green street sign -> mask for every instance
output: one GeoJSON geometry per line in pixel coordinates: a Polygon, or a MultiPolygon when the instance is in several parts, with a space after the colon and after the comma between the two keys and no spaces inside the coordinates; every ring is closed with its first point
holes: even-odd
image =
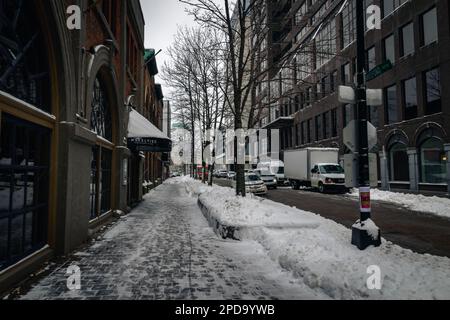
{"type": "Polygon", "coordinates": [[[186,129],[186,127],[181,123],[174,123],[172,126],[172,128],[177,129],[186,129]]]}
{"type": "Polygon", "coordinates": [[[366,74],[366,81],[369,81],[374,79],[385,73],[393,68],[393,65],[390,60],[387,60],[387,61],[377,66],[371,70],[366,74]]]}

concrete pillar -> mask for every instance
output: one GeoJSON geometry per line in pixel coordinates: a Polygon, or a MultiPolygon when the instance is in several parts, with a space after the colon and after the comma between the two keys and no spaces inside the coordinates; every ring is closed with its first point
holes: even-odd
{"type": "Polygon", "coordinates": [[[380,169],[381,185],[381,189],[384,190],[390,190],[389,177],[389,173],[387,156],[385,151],[383,149],[383,151],[379,153],[380,163],[380,169]]]}
{"type": "Polygon", "coordinates": [[[445,144],[444,146],[444,150],[446,154],[447,164],[446,168],[447,168],[446,176],[447,184],[448,188],[447,186],[448,193],[450,193],[450,144],[445,144]]]}
{"type": "Polygon", "coordinates": [[[114,191],[114,197],[113,202],[115,205],[115,209],[127,212],[128,202],[128,184],[132,181],[129,181],[129,174],[132,167],[130,158],[132,154],[130,150],[126,147],[122,146],[116,146],[116,167],[117,165],[116,182],[118,187],[114,191]],[[124,168],[125,164],[125,161],[127,161],[126,168],[124,168]]]}
{"type": "Polygon", "coordinates": [[[407,151],[409,162],[409,166],[410,186],[410,190],[414,192],[418,192],[419,190],[419,167],[418,154],[418,150],[415,148],[411,148],[407,151]]]}

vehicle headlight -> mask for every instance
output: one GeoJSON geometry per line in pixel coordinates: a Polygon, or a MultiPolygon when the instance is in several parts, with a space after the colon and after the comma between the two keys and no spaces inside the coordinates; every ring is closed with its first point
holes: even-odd
{"type": "Polygon", "coordinates": [[[273,182],[276,183],[277,181],[277,179],[273,179],[273,182]]]}
{"type": "Polygon", "coordinates": [[[326,178],[325,181],[327,184],[332,184],[333,182],[334,181],[330,178],[326,178]]]}

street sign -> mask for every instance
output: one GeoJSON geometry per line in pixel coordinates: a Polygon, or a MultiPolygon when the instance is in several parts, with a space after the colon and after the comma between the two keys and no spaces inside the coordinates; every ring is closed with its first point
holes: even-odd
{"type": "MultiPolygon", "coordinates": [[[[344,128],[343,135],[343,141],[346,146],[353,152],[357,152],[356,137],[356,122],[357,121],[353,120],[349,122],[349,124],[344,128]]],[[[371,150],[376,146],[378,141],[377,134],[377,129],[369,122],[367,122],[368,136],[368,142],[369,150],[371,150]]]]}
{"type": "Polygon", "coordinates": [[[369,151],[373,149],[377,144],[378,143],[377,130],[375,126],[374,126],[369,122],[367,122],[368,134],[368,143],[369,151]]]}
{"type": "Polygon", "coordinates": [[[379,106],[383,105],[383,90],[381,89],[367,89],[366,92],[366,97],[367,105],[370,106],[379,106]]]}
{"type": "Polygon", "coordinates": [[[356,152],[357,148],[356,141],[356,122],[357,121],[353,120],[349,122],[349,124],[344,128],[343,135],[343,141],[344,143],[352,152],[356,152]]]}
{"type": "MultiPolygon", "coordinates": [[[[356,104],[355,90],[352,86],[339,86],[338,95],[338,102],[345,104],[356,104]]],[[[366,89],[366,101],[368,106],[381,106],[383,103],[383,89],[366,89]]]]}
{"type": "Polygon", "coordinates": [[[338,99],[340,103],[347,104],[354,104],[356,100],[354,88],[349,86],[339,86],[338,93],[338,99]]]}
{"type": "Polygon", "coordinates": [[[357,175],[358,177],[358,165],[357,158],[355,154],[351,153],[352,154],[345,154],[344,157],[344,164],[345,180],[345,184],[347,188],[353,188],[358,186],[357,175]]]}
{"type": "Polygon", "coordinates": [[[378,77],[393,68],[392,62],[388,60],[383,63],[377,66],[371,70],[366,74],[366,81],[370,81],[378,77]]]}
{"type": "MultiPolygon", "coordinates": [[[[346,187],[351,188],[358,188],[358,169],[359,167],[357,154],[351,153],[344,155],[344,161],[345,181],[346,187]]],[[[378,171],[377,158],[377,154],[373,153],[369,153],[369,166],[370,182],[370,186],[375,188],[378,187],[378,171]]]]}
{"type": "Polygon", "coordinates": [[[378,186],[378,158],[376,153],[370,153],[369,156],[369,168],[370,182],[370,186],[374,188],[377,188],[378,186]]]}

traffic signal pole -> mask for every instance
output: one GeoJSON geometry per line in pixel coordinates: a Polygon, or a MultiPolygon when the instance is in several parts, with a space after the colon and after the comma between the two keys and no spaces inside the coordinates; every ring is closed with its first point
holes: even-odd
{"type": "Polygon", "coordinates": [[[357,47],[357,65],[356,104],[357,112],[356,131],[356,136],[358,152],[358,161],[360,209],[360,220],[353,226],[352,233],[352,243],[362,250],[366,249],[369,245],[379,246],[381,243],[380,233],[378,228],[378,237],[374,236],[373,224],[368,222],[371,217],[370,184],[369,159],[368,124],[367,89],[365,76],[366,72],[365,30],[366,18],[364,0],[356,0],[356,23],[357,39],[356,43],[357,47]]]}

